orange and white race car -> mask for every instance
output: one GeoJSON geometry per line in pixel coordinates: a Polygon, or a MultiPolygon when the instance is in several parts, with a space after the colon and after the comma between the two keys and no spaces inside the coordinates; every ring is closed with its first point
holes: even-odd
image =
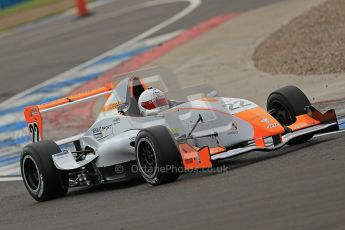
{"type": "Polygon", "coordinates": [[[68,188],[124,180],[141,176],[150,184],[157,185],[175,181],[183,171],[211,168],[220,161],[252,151],[269,151],[278,149],[287,144],[293,145],[305,142],[318,133],[334,131],[339,129],[335,111],[331,110],[322,113],[315,109],[301,90],[294,86],[287,86],[275,91],[268,96],[266,109],[246,99],[215,97],[215,90],[203,86],[180,90],[176,90],[178,83],[170,76],[164,77],[166,70],[162,71],[158,68],[139,71],[119,76],[105,87],[61,99],[47,104],[27,107],[24,112],[33,143],[24,147],[21,158],[21,170],[24,183],[28,191],[34,199],[41,201],[65,195],[68,188]],[[202,89],[210,94],[199,93],[202,89]]]}

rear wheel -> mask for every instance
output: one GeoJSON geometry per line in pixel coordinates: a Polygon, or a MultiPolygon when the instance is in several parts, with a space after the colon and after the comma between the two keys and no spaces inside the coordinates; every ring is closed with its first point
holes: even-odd
{"type": "Polygon", "coordinates": [[[68,172],[58,170],[55,166],[52,159],[52,155],[62,151],[54,141],[42,141],[40,142],[33,143],[24,147],[21,157],[20,165],[24,184],[27,189],[29,193],[35,200],[39,201],[43,201],[55,198],[60,197],[66,194],[68,190],[68,172]]]}
{"type": "MultiPolygon", "coordinates": [[[[279,89],[270,94],[267,101],[267,109],[271,114],[280,124],[284,126],[288,126],[292,124],[296,121],[296,116],[305,114],[305,107],[310,106],[310,102],[306,95],[298,88],[295,86],[286,86],[279,89]]],[[[301,136],[291,140],[288,144],[293,145],[299,144],[307,141],[313,137],[313,134],[307,134],[302,136],[301,136]]]]}
{"type": "Polygon", "coordinates": [[[167,128],[163,126],[156,126],[141,131],[138,135],[136,141],[136,159],[139,170],[142,176],[146,181],[152,185],[158,185],[174,181],[179,177],[181,164],[181,158],[175,142],[167,128]]]}

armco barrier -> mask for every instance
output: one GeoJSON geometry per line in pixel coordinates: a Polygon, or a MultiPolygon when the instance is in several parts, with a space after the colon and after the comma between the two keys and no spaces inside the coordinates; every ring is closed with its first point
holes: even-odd
{"type": "Polygon", "coordinates": [[[26,0],[0,0],[0,9],[3,9],[14,5],[25,1],[26,0]]]}

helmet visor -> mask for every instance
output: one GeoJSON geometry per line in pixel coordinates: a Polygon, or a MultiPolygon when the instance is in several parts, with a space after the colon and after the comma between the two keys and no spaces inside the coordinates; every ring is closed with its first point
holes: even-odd
{"type": "Polygon", "coordinates": [[[156,100],[155,101],[151,100],[150,101],[142,102],[141,105],[142,107],[148,110],[150,110],[160,107],[165,106],[169,104],[167,99],[163,97],[159,97],[161,98],[156,98],[156,100]]]}

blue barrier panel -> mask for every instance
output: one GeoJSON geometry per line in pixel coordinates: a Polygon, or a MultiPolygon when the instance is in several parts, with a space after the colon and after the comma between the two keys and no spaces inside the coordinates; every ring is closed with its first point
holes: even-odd
{"type": "Polygon", "coordinates": [[[0,9],[3,9],[14,5],[25,1],[26,0],[0,0],[0,9]]]}

